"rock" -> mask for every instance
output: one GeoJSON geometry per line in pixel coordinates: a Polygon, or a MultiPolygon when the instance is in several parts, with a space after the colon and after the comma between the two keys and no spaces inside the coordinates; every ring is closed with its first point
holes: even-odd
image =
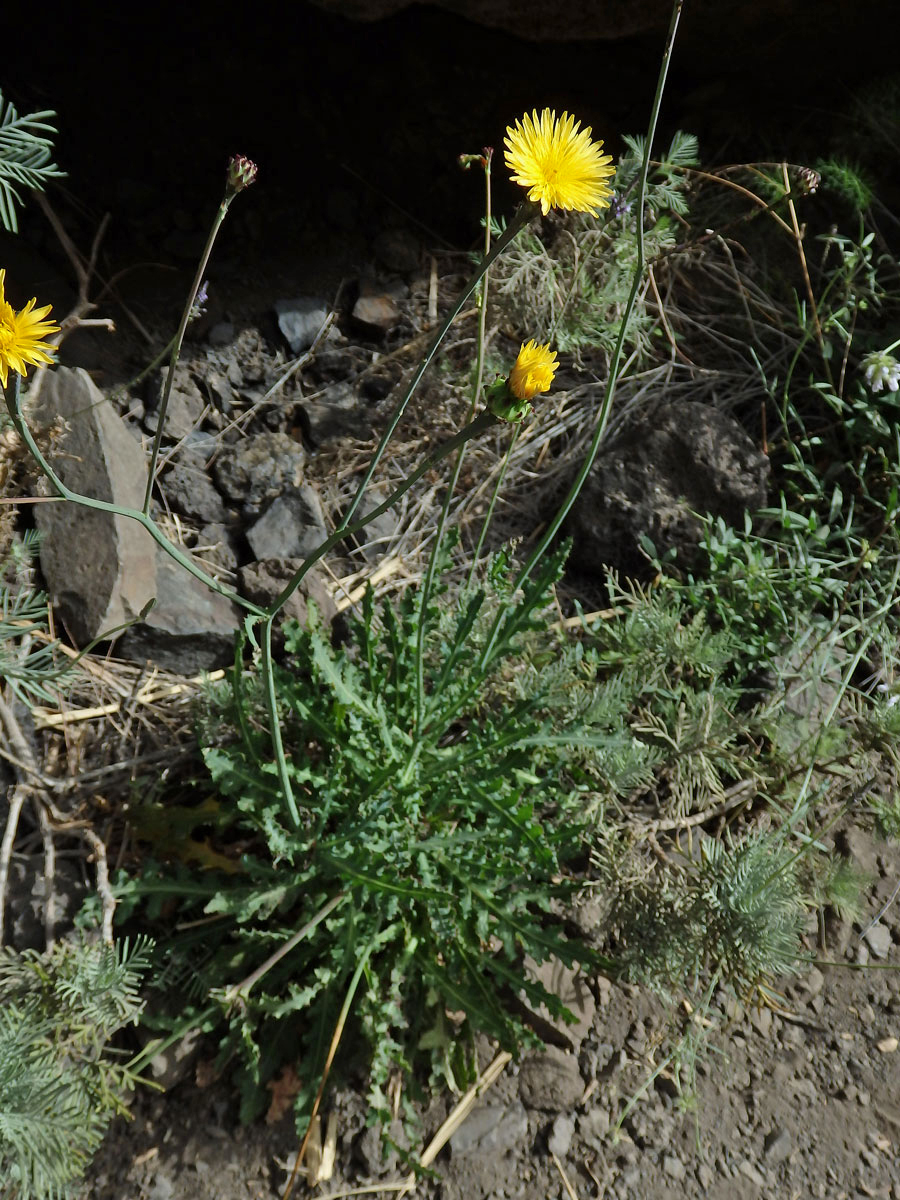
{"type": "MultiPolygon", "coordinates": [[[[377,1176],[396,1171],[398,1164],[398,1153],[386,1143],[379,1128],[374,1125],[363,1131],[356,1141],[354,1148],[357,1155],[370,1175],[377,1176]]],[[[401,1121],[393,1121],[387,1132],[394,1142],[403,1142],[403,1129],[401,1121]]]]}
{"type": "Polygon", "coordinates": [[[234,403],[234,388],[227,376],[213,368],[208,368],[203,377],[203,387],[211,403],[221,412],[227,416],[231,411],[234,403]]]}
{"type": "Polygon", "coordinates": [[[554,957],[538,965],[531,957],[526,957],[524,965],[528,977],[540,983],[550,993],[558,997],[575,1018],[574,1023],[569,1023],[563,1017],[553,1018],[544,1005],[532,1007],[528,1000],[524,1001],[532,1014],[532,1022],[539,1033],[544,1039],[577,1051],[592,1026],[596,1005],[587,980],[579,968],[570,968],[554,957]]]}
{"type": "Polygon", "coordinates": [[[225,597],[211,590],[159,548],[157,552],[157,602],[144,620],[130,627],[120,641],[117,651],[125,659],[142,662],[148,660],[165,669],[187,676],[224,667],[233,661],[234,636],[242,618],[238,607],[225,597]]]}
{"type": "Polygon", "coordinates": [[[741,524],[745,511],[761,507],[765,502],[769,462],[735,420],[718,410],[702,403],[676,402],[666,407],[642,410],[626,429],[598,458],[565,526],[574,543],[570,563],[588,573],[600,576],[608,566],[634,578],[646,577],[650,569],[639,545],[643,535],[652,541],[658,555],[675,549],[681,567],[701,562],[698,548],[703,526],[696,513],[720,516],[733,525],[741,524]]]}
{"type": "Polygon", "coordinates": [[[348,436],[363,438],[369,435],[368,423],[360,418],[358,397],[349,384],[339,383],[328,388],[315,400],[303,402],[298,411],[304,434],[315,447],[348,436]]]}
{"type": "MultiPolygon", "coordinates": [[[[148,1068],[151,1079],[164,1090],[168,1090],[184,1080],[190,1075],[200,1054],[202,1043],[202,1032],[196,1028],[189,1031],[177,1041],[150,1059],[148,1068]]],[[[150,1040],[142,1036],[141,1041],[150,1040]]]]}
{"type": "Polygon", "coordinates": [[[747,1160],[743,1160],[740,1165],[739,1169],[740,1173],[752,1183],[761,1188],[766,1186],[766,1178],[762,1173],[747,1160]]]}
{"type": "Polygon", "coordinates": [[[194,551],[195,555],[201,555],[204,563],[213,564],[229,572],[237,571],[238,559],[230,529],[225,524],[213,522],[203,526],[198,532],[194,551]]]}
{"type": "Polygon", "coordinates": [[[668,1177],[677,1181],[683,1180],[686,1176],[686,1169],[685,1165],[680,1158],[672,1155],[664,1155],[662,1162],[663,1171],[668,1177]]]}
{"type": "Polygon", "coordinates": [[[422,256],[422,247],[418,238],[406,229],[384,229],[373,241],[373,252],[377,260],[389,270],[405,274],[410,274],[418,269],[422,256]]]}
{"type": "Polygon", "coordinates": [[[584,1091],[584,1084],[575,1057],[554,1046],[550,1046],[544,1051],[526,1058],[521,1067],[519,1075],[519,1094],[526,1107],[548,1112],[571,1112],[577,1105],[584,1091]]]}
{"type": "Polygon", "coordinates": [[[400,309],[393,297],[386,293],[364,294],[359,296],[352,311],[353,319],[362,327],[364,332],[377,336],[384,335],[400,318],[400,309]]]}
{"type": "Polygon", "coordinates": [[[242,505],[246,515],[257,515],[265,505],[281,494],[286,487],[298,487],[302,481],[305,456],[302,446],[287,434],[279,432],[264,432],[238,442],[220,455],[213,468],[216,484],[226,499],[242,505]]]}
{"type": "Polygon", "coordinates": [[[509,1106],[497,1105],[486,1105],[475,1109],[452,1136],[451,1147],[454,1155],[489,1152],[499,1154],[521,1145],[527,1133],[528,1125],[527,1113],[521,1103],[515,1103],[509,1106]]]}
{"type": "Polygon", "coordinates": [[[561,1113],[553,1122],[548,1142],[548,1149],[560,1159],[564,1158],[569,1151],[575,1130],[575,1122],[571,1115],[561,1113]]]}
{"type": "MultiPolygon", "coordinates": [[[[173,385],[169,398],[165,416],[164,437],[177,441],[187,437],[194,431],[200,420],[207,403],[188,368],[180,363],[176,368],[173,385]]],[[[151,393],[145,398],[144,428],[154,435],[158,425],[158,410],[169,369],[165,368],[153,386],[151,393]]]]}
{"type": "MultiPolygon", "coordinates": [[[[370,562],[378,561],[384,554],[386,545],[395,536],[398,526],[397,515],[395,509],[390,509],[380,516],[375,518],[354,536],[354,540],[361,549],[364,557],[370,562]]],[[[367,516],[382,504],[388,497],[387,488],[377,485],[370,488],[363,497],[358,512],[361,518],[367,516]]]]}
{"type": "MultiPolygon", "coordinates": [[[[84,643],[136,617],[156,593],[155,545],[149,533],[134,520],[67,503],[35,505],[35,521],[43,536],[40,550],[41,566],[49,591],[76,643],[84,643]]],[[[48,427],[58,415],[67,421],[67,429],[55,443],[52,464],[66,486],[89,496],[139,510],[142,506],[147,474],[146,457],[120,417],[82,369],[59,368],[46,374],[38,405],[28,418],[48,427]]]]}
{"type": "Polygon", "coordinates": [[[293,355],[298,356],[305,352],[312,345],[329,315],[330,307],[326,302],[318,298],[307,296],[288,300],[276,301],[274,307],[279,328],[293,355]]]}
{"type": "Polygon", "coordinates": [[[222,498],[204,469],[202,457],[190,454],[182,456],[161,478],[158,484],[170,507],[181,514],[203,524],[220,523],[225,519],[225,508],[222,498]]]}
{"type": "MultiPolygon", "coordinates": [[[[282,591],[301,564],[300,559],[277,559],[257,562],[244,567],[239,572],[240,592],[250,601],[264,607],[270,605],[282,591]]],[[[300,586],[287,602],[283,611],[285,619],[295,620],[305,627],[308,620],[308,599],[313,601],[323,622],[327,627],[337,614],[336,607],[323,582],[323,577],[313,568],[304,578],[300,586]]]]}
{"type": "Polygon", "coordinates": [[[263,515],[247,532],[247,540],[257,560],[292,558],[303,559],[315,551],[328,536],[320,501],[316,492],[309,484],[300,487],[287,488],[271,504],[263,515]]]}
{"type": "Polygon", "coordinates": [[[874,956],[879,959],[886,959],[892,947],[892,939],[890,929],[879,923],[867,929],[864,935],[865,940],[874,956]]]}
{"type": "Polygon", "coordinates": [[[782,1162],[790,1156],[792,1145],[791,1135],[787,1129],[782,1128],[773,1130],[765,1137],[764,1142],[763,1154],[767,1162],[772,1165],[782,1162]]]}

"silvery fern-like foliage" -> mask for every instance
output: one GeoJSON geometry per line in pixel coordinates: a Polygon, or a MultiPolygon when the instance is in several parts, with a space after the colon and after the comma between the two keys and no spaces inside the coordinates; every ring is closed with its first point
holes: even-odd
{"type": "Polygon", "coordinates": [[[110,1056],[106,1046],[115,1032],[136,1020],[142,1007],[137,988],[148,961],[148,943],[108,945],[79,940],[58,942],[50,952],[0,950],[0,1199],[5,1200],[61,1200],[73,1193],[111,1118],[124,1108],[122,1094],[134,1081],[127,1069],[110,1056]]]}
{"type": "Polygon", "coordinates": [[[57,131],[48,121],[56,114],[48,110],[20,116],[16,108],[0,94],[0,222],[7,231],[16,233],[18,229],[16,207],[23,205],[24,201],[21,189],[43,189],[46,180],[65,174],[52,162],[53,146],[52,137],[57,131]]]}

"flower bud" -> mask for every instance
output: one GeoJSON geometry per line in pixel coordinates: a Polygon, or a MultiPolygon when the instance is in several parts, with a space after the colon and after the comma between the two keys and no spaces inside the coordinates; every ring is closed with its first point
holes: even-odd
{"type": "Polygon", "coordinates": [[[230,197],[247,188],[255,181],[257,173],[257,165],[243,155],[234,155],[229,160],[227,168],[226,189],[226,194],[230,197]]]}

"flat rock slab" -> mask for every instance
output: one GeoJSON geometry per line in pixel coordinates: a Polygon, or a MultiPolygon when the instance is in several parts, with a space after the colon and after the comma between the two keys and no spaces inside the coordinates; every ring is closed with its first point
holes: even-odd
{"type": "MultiPolygon", "coordinates": [[[[74,504],[61,502],[35,505],[35,521],[43,536],[40,555],[42,570],[53,600],[74,640],[81,645],[137,617],[156,592],[156,547],[148,532],[134,520],[74,504]]],[[[106,398],[83,369],[58,368],[46,375],[37,405],[27,418],[36,426],[48,428],[60,417],[66,422],[66,430],[54,443],[51,465],[68,487],[89,497],[140,510],[148,473],[144,452],[106,398]]]]}
{"type": "Polygon", "coordinates": [[[130,627],[119,643],[118,653],[129,660],[143,662],[149,660],[164,669],[188,676],[224,667],[233,661],[234,638],[241,619],[241,610],[227,598],[209,588],[159,548],[157,552],[157,602],[144,620],[130,627]]]}

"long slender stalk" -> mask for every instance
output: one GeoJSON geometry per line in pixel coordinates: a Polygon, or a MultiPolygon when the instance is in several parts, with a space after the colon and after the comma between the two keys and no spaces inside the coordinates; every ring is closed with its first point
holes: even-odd
{"type": "MultiPolygon", "coordinates": [[[[459,478],[465,453],[465,442],[459,449],[445,494],[419,596],[420,612],[424,617],[430,595],[450,508],[459,478]]],[[[476,371],[467,421],[472,421],[481,392],[484,362],[489,271],[485,270],[481,286],[476,353],[476,371]]],[[[421,728],[424,705],[424,645],[427,621],[420,619],[417,626],[416,679],[416,731],[421,728]]],[[[491,243],[491,152],[487,151],[484,158],[485,192],[484,257],[489,257],[491,243]]]]}
{"type": "Polygon", "coordinates": [[[527,202],[519,207],[509,225],[488,253],[478,265],[449,312],[439,327],[392,415],[354,497],[344,516],[341,528],[346,527],[352,518],[399,422],[413,394],[444,337],[481,280],[492,265],[533,217],[537,211],[535,206],[527,202]]]}
{"type": "MultiPolygon", "coordinates": [[[[517,576],[516,587],[522,586],[557,534],[585,483],[598,454],[610,415],[626,336],[644,274],[645,256],[643,221],[651,151],[661,106],[670,61],[684,0],[675,0],[650,117],[639,180],[636,230],[637,258],[632,286],[622,314],[618,336],[610,362],[606,387],[589,449],[581,467],[566,496],[517,576]]],[[[479,668],[483,668],[493,650],[504,614],[502,607],[498,613],[479,659],[479,668]]]]}
{"type": "Polygon", "coordinates": [[[180,354],[185,332],[190,319],[192,309],[204,276],[218,232],[226,216],[234,193],[226,193],[221,202],[209,232],[175,338],[172,343],[168,370],[157,416],[157,426],[152,447],[146,489],[142,508],[146,515],[149,511],[168,404],[173,384],[175,370],[180,354]]]}

